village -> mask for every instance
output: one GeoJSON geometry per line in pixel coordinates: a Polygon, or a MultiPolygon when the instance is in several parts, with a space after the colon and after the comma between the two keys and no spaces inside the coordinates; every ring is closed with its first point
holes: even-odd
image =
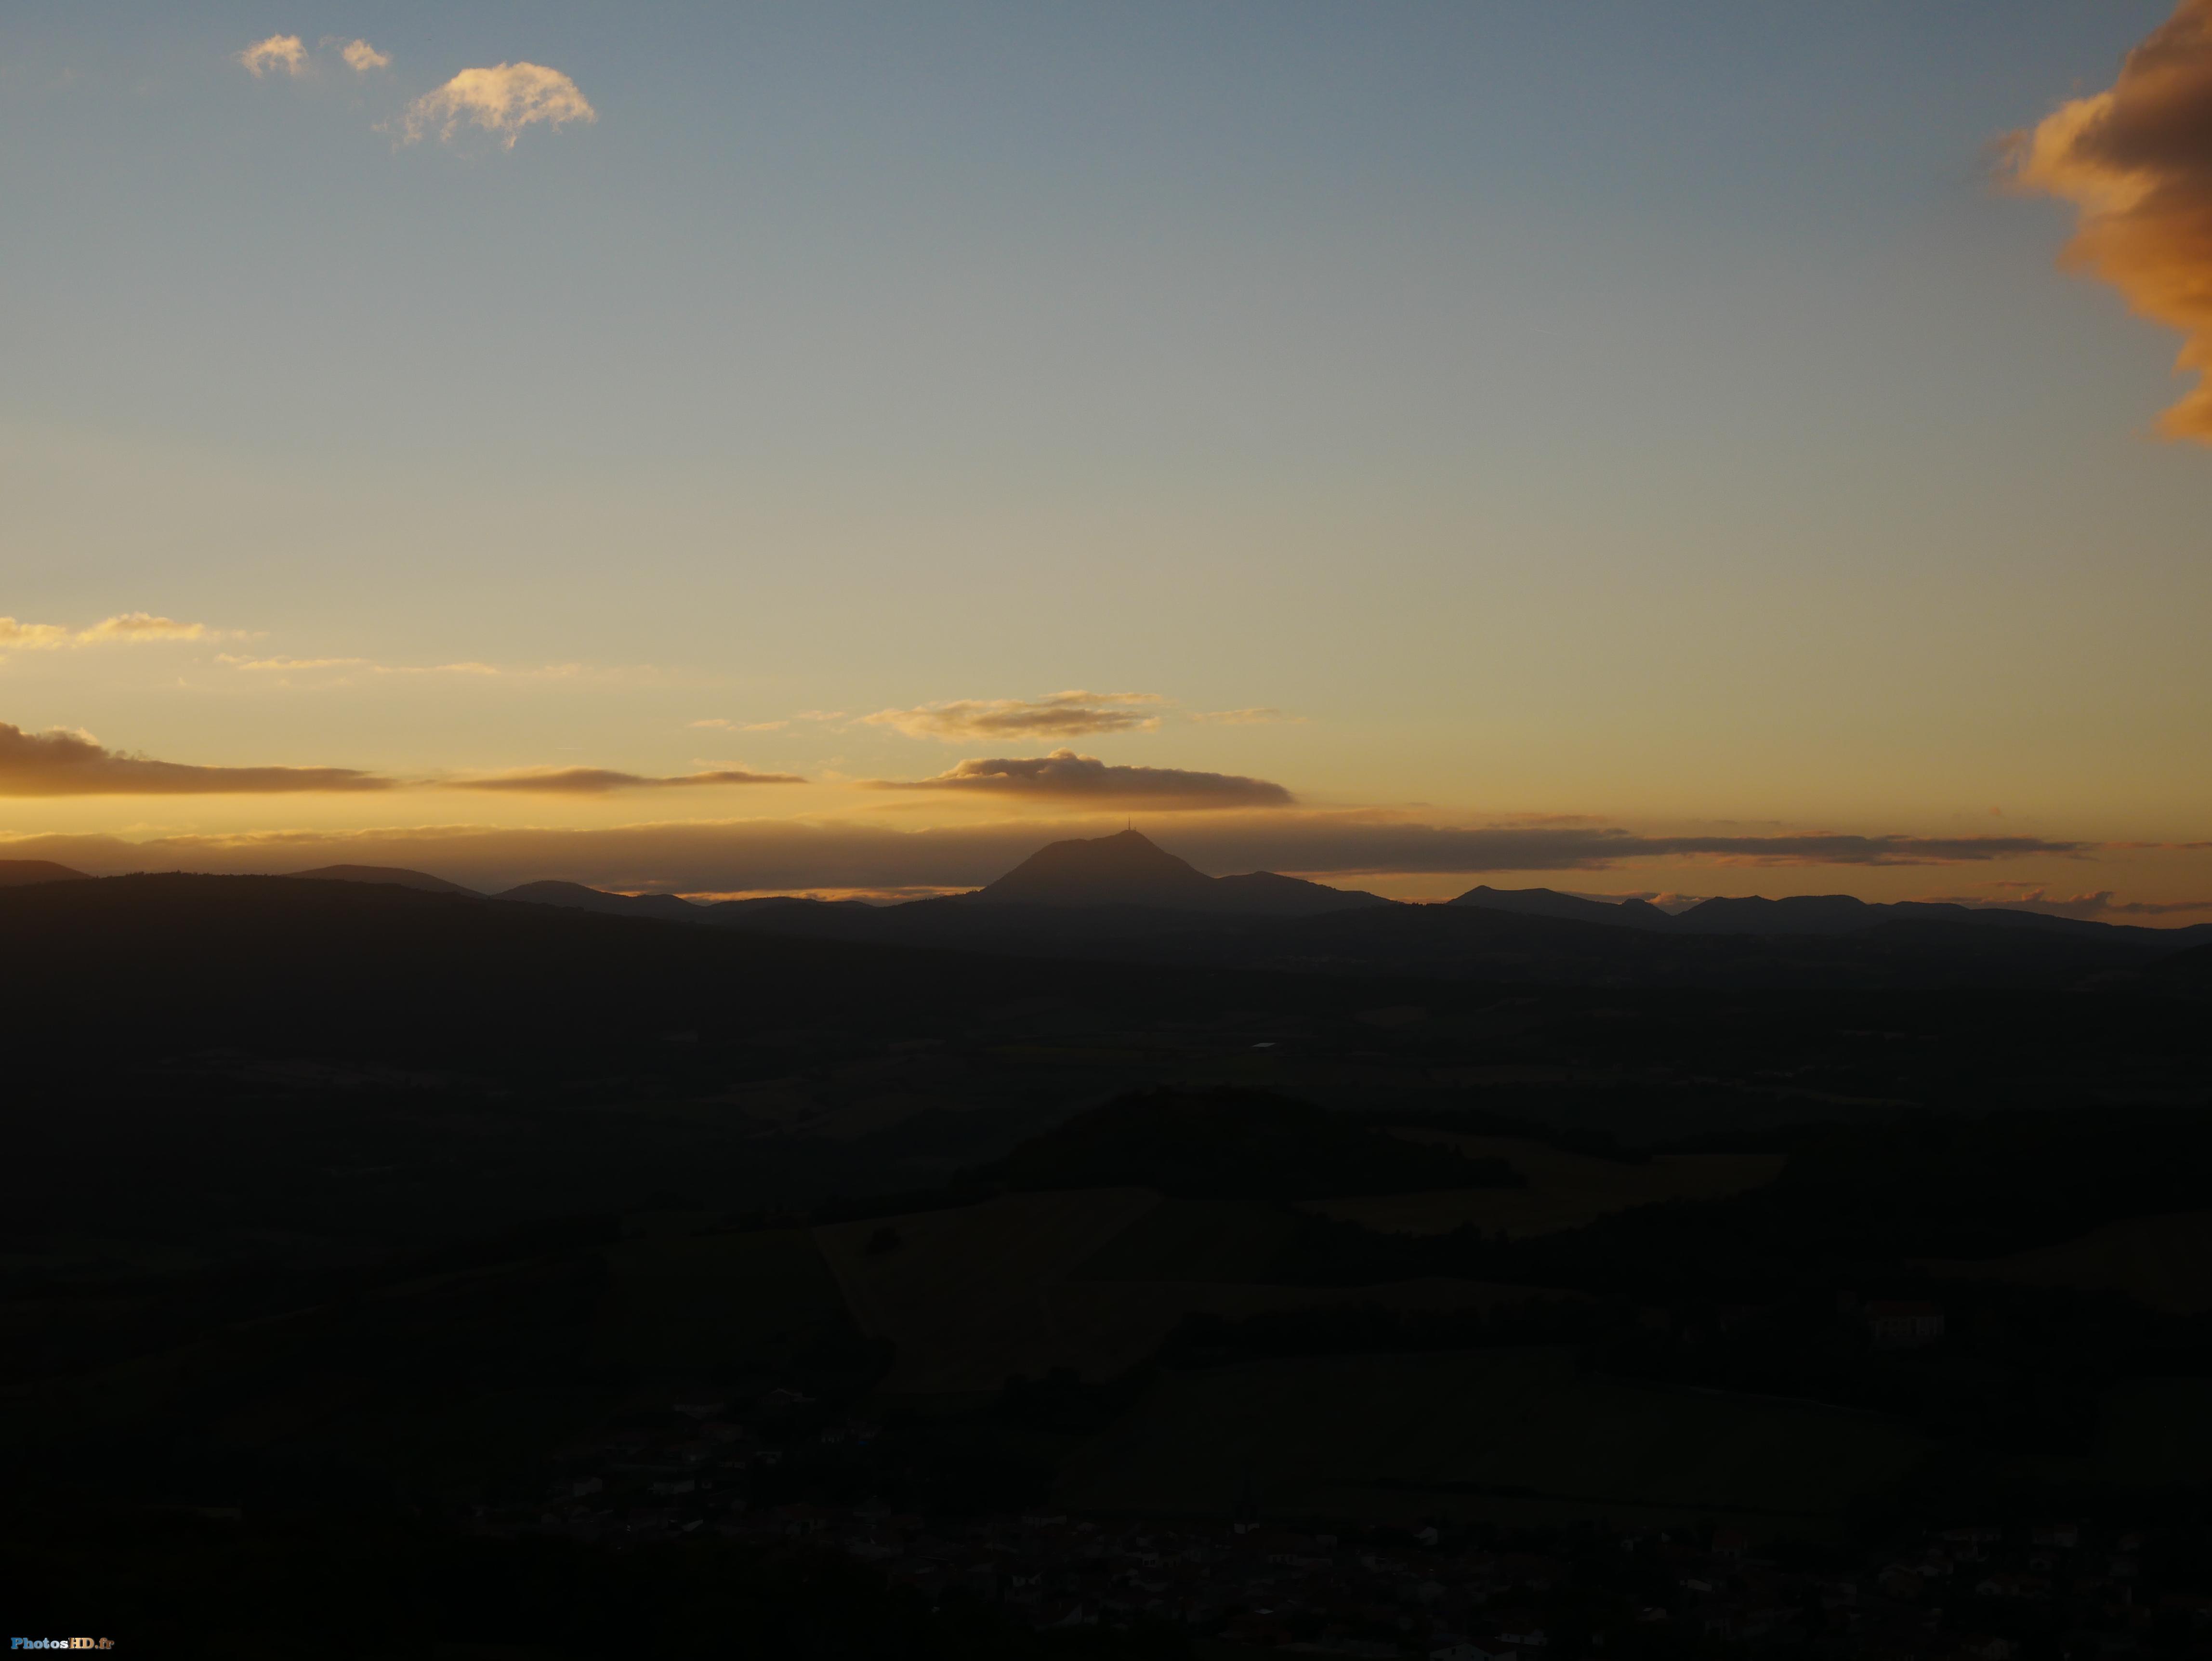
{"type": "MultiPolygon", "coordinates": [[[[623,1430],[551,1485],[542,1501],[477,1508],[474,1530],[489,1535],[554,1534],[623,1549],[705,1535],[764,1547],[841,1552],[933,1604],[960,1599],[995,1606],[1008,1621],[1041,1631],[1152,1627],[1210,1645],[1192,1653],[1225,1656],[1247,1651],[1445,1661],[1559,1661],[1585,1655],[1800,1653],[2034,1661],[2034,1658],[2212,1653],[2212,1596],[2197,1530],[2120,1519],[1898,1525],[1870,1555],[1705,1520],[1511,1527],[1422,1518],[1412,1495],[1406,1520],[1315,1525],[1261,1517],[1249,1500],[1221,1518],[1083,1517],[1049,1508],[946,1515],[901,1511],[880,1498],[762,1503],[746,1496],[787,1464],[864,1463],[884,1427],[864,1419],[831,1418],[802,1445],[762,1438],[722,1402],[678,1402],[665,1431],[623,1430]]],[[[772,1421],[817,1406],[799,1391],[781,1388],[754,1405],[772,1421]]]]}

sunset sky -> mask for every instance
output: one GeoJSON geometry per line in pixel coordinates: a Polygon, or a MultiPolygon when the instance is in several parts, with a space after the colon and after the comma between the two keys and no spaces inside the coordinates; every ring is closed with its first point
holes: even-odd
{"type": "Polygon", "coordinates": [[[1488,883],[1619,894],[1850,893],[2043,904],[2146,924],[2212,920],[2212,0],[1759,0],[732,6],[12,4],[0,21],[0,852],[92,869],[289,870],[341,861],[412,866],[487,887],[544,876],[677,892],[925,891],[985,881],[1049,837],[1137,826],[1212,872],[1267,867],[1414,898],[1488,883]]]}

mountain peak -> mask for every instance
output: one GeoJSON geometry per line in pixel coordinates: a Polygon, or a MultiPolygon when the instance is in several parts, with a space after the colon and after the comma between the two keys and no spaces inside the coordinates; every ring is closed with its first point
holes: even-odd
{"type": "Polygon", "coordinates": [[[1049,844],[979,892],[975,897],[988,902],[1062,905],[1178,905],[1210,894],[1214,880],[1131,828],[1103,837],[1071,839],[1049,844]]]}
{"type": "Polygon", "coordinates": [[[1021,865],[969,897],[975,902],[1060,907],[1133,906],[1166,910],[1291,916],[1389,904],[1377,897],[1266,872],[1218,878],[1207,875],[1130,828],[1102,837],[1061,841],[1044,847],[1021,865]]]}

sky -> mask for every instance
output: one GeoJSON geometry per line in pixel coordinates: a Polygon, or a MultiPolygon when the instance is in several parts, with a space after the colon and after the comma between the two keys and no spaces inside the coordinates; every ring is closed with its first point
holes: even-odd
{"type": "Polygon", "coordinates": [[[2210,401],[2191,392],[2212,332],[2212,0],[1759,0],[1037,5],[16,4],[0,29],[0,853],[101,870],[402,864],[487,885],[548,877],[684,893],[933,891],[983,882],[1048,838],[1136,825],[1211,871],[1271,867],[1412,898],[1492,885],[1656,895],[1829,892],[2027,904],[2153,925],[2212,920],[2210,401]]]}

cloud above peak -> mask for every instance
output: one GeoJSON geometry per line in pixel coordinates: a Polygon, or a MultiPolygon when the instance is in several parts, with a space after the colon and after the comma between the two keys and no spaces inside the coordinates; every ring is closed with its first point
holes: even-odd
{"type": "Polygon", "coordinates": [[[1099,693],[1075,689],[1031,699],[955,700],[904,709],[886,709],[859,718],[863,724],[888,727],[908,736],[957,741],[982,738],[1062,738],[1158,729],[1162,723],[1158,711],[1167,701],[1159,694],[1135,692],[1099,693]]]}
{"type": "Polygon", "coordinates": [[[2102,93],[2066,102],[2032,130],[2008,136],[2004,154],[2005,177],[2013,188],[2069,200],[2078,210],[2077,230],[2062,258],[2069,267],[2089,272],[2118,289],[2136,313],[2178,330],[2186,337],[2176,366],[2205,379],[2160,417],[2160,432],[2212,443],[2212,0],[2183,0],[2171,18],[2129,54],[2114,84],[2102,93]]]}
{"type": "Polygon", "coordinates": [[[411,144],[433,133],[442,142],[453,142],[464,126],[473,126],[495,137],[503,149],[512,149],[524,127],[542,122],[556,131],[569,122],[595,123],[598,115],[570,76],[546,66],[519,62],[463,70],[438,88],[414,100],[398,121],[399,141],[411,144]]]}
{"type": "Polygon", "coordinates": [[[244,48],[239,55],[239,62],[253,77],[259,78],[274,70],[295,78],[307,72],[307,50],[298,35],[273,35],[244,48]]]}
{"type": "Polygon", "coordinates": [[[883,789],[939,790],[1062,801],[1092,801],[1168,809],[1288,806],[1295,800],[1287,788],[1268,781],[1221,773],[1111,764],[1063,748],[1042,757],[970,758],[937,776],[915,781],[872,781],[868,788],[883,789]]]}
{"type": "Polygon", "coordinates": [[[0,723],[0,797],[46,797],[106,795],[160,795],[378,791],[391,788],[391,781],[351,769],[275,767],[210,767],[171,763],[109,751],[88,733],[61,728],[34,735],[10,724],[0,723]]]}
{"type": "Polygon", "coordinates": [[[451,788],[484,791],[562,795],[603,795],[620,791],[760,784],[803,784],[807,781],[795,775],[757,773],[738,769],[720,769],[675,776],[641,776],[605,769],[575,767],[562,769],[533,769],[445,782],[451,788]]]}

